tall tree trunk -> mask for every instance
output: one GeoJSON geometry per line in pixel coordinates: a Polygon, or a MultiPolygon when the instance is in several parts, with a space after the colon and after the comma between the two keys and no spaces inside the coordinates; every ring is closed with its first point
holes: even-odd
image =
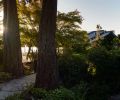
{"type": "Polygon", "coordinates": [[[43,3],[42,8],[42,12],[40,26],[39,38],[38,51],[38,60],[37,73],[36,78],[35,87],[40,88],[51,89],[55,88],[58,84],[58,69],[56,63],[56,50],[55,41],[56,25],[56,21],[57,5],[57,0],[43,0],[42,5],[43,3]]]}
{"type": "Polygon", "coordinates": [[[18,77],[23,75],[22,57],[21,52],[20,38],[19,29],[19,25],[17,11],[16,0],[4,0],[4,28],[5,26],[3,38],[4,42],[4,67],[6,72],[10,72],[11,73],[15,76],[18,77]]]}

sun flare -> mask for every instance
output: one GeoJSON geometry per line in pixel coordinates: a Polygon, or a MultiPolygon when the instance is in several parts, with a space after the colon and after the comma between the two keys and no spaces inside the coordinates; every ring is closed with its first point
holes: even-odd
{"type": "Polygon", "coordinates": [[[3,26],[3,11],[1,11],[0,14],[0,34],[2,34],[4,29],[3,26]]]}

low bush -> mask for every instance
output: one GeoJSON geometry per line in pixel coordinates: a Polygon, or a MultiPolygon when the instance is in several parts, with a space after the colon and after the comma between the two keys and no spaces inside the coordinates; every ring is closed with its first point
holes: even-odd
{"type": "Polygon", "coordinates": [[[75,96],[74,92],[71,91],[71,90],[64,88],[60,87],[62,88],[56,89],[53,91],[49,91],[50,96],[51,100],[75,100],[75,96]]]}
{"type": "Polygon", "coordinates": [[[22,96],[20,95],[22,94],[15,94],[13,95],[8,97],[4,100],[24,100],[22,96]]]}
{"type": "Polygon", "coordinates": [[[104,84],[109,86],[111,94],[116,93],[118,93],[120,90],[120,51],[119,49],[113,50],[108,50],[102,47],[97,47],[99,48],[95,48],[91,49],[88,55],[88,58],[90,62],[91,63],[95,66],[96,70],[96,73],[93,78],[95,79],[93,80],[99,84],[103,84],[104,82],[104,84]]]}
{"type": "Polygon", "coordinates": [[[107,84],[101,84],[95,83],[91,85],[90,85],[88,90],[86,94],[85,100],[110,100],[107,98],[110,98],[110,92],[109,94],[110,90],[109,86],[105,85],[107,84]]]}
{"type": "Polygon", "coordinates": [[[37,100],[75,100],[75,96],[73,92],[70,90],[62,87],[54,90],[50,90],[48,91],[43,89],[33,88],[27,93],[26,93],[23,95],[24,92],[20,94],[16,94],[12,96],[7,97],[5,100],[32,100],[30,99],[37,100]]]}
{"type": "Polygon", "coordinates": [[[33,88],[30,90],[30,94],[36,99],[43,99],[44,100],[45,99],[46,100],[48,96],[48,93],[45,89],[33,88]]]}
{"type": "Polygon", "coordinates": [[[75,97],[75,96],[73,92],[72,91],[65,88],[60,88],[53,90],[47,91],[43,89],[33,88],[31,91],[32,96],[37,100],[37,99],[50,100],[76,100],[74,99],[75,97]]]}
{"type": "Polygon", "coordinates": [[[73,87],[72,88],[71,90],[75,93],[75,100],[86,100],[87,93],[90,87],[88,87],[89,85],[83,81],[81,81],[80,84],[73,87]]]}
{"type": "Polygon", "coordinates": [[[88,67],[87,65],[85,56],[81,54],[82,55],[78,54],[74,54],[74,55],[65,56],[59,57],[58,63],[59,67],[59,69],[60,77],[63,83],[66,87],[71,87],[75,85],[80,83],[81,80],[87,80],[88,78],[87,66],[88,67]]]}

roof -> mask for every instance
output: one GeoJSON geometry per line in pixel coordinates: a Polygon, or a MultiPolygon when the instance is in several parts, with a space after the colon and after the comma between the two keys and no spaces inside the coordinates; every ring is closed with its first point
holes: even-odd
{"type": "MultiPolygon", "coordinates": [[[[99,30],[99,34],[100,38],[103,38],[110,34],[111,34],[116,37],[115,33],[113,32],[115,31],[109,31],[103,30],[99,30]]],[[[97,31],[92,31],[88,33],[88,36],[90,40],[90,42],[94,41],[96,37],[97,31]]]]}

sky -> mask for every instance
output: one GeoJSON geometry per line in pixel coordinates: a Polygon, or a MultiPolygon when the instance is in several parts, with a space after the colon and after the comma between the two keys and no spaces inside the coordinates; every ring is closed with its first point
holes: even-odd
{"type": "Polygon", "coordinates": [[[120,34],[120,0],[58,0],[58,11],[64,12],[68,12],[73,11],[77,9],[79,11],[80,11],[81,16],[85,19],[84,20],[81,26],[83,30],[89,31],[93,31],[96,30],[96,25],[99,24],[101,25],[102,29],[110,31],[108,30],[114,30],[115,32],[115,34],[120,34]]]}

